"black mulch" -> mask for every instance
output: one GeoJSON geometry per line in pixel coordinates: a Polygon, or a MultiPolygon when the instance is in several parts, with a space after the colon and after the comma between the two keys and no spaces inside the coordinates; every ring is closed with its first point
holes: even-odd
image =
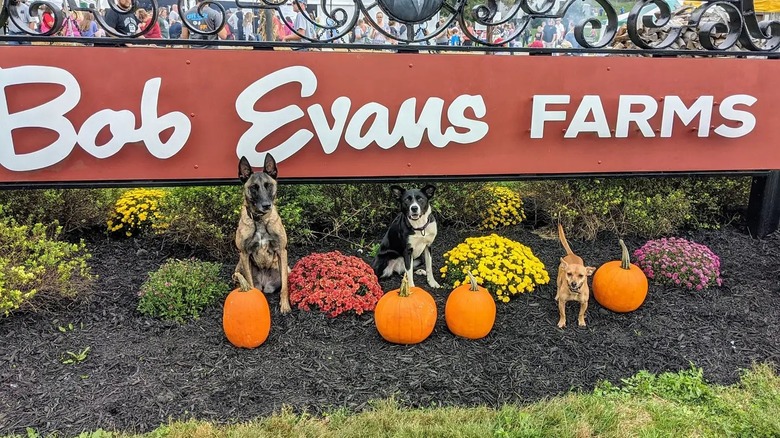
{"type": "MultiPolygon", "coordinates": [[[[221,329],[221,305],[210,309],[201,319],[181,326],[141,316],[136,310],[137,293],[144,279],[169,256],[189,256],[157,242],[91,238],[92,265],[100,277],[90,298],[73,303],[0,319],[0,434],[23,433],[26,427],[71,434],[98,428],[143,432],[173,419],[197,418],[221,423],[243,421],[270,414],[286,405],[317,414],[339,406],[361,411],[370,400],[394,395],[409,406],[452,405],[499,405],[509,402],[527,403],[574,389],[590,390],[600,380],[618,381],[643,369],[655,372],[686,370],[692,363],[703,368],[708,381],[731,385],[754,362],[780,363],[780,298],[778,276],[780,269],[780,236],[776,233],[763,241],[753,240],[740,230],[729,228],[716,232],[702,232],[686,236],[711,247],[722,259],[724,286],[697,293],[652,285],[645,305],[632,314],[614,314],[602,308],[592,298],[585,329],[576,327],[574,302],[569,305],[569,327],[559,330],[552,282],[507,304],[500,304],[496,325],[489,337],[478,341],[459,340],[448,332],[442,316],[446,290],[434,292],[441,316],[432,336],[420,345],[401,346],[385,343],[376,332],[371,314],[330,319],[319,313],[297,311],[283,317],[278,314],[278,295],[268,296],[274,312],[270,340],[255,350],[236,349],[227,342],[221,329]],[[60,362],[66,351],[79,351],[91,347],[85,362],[69,365],[60,362]],[[57,327],[72,323],[75,329],[62,334],[57,327]]],[[[557,240],[544,239],[524,228],[501,233],[530,246],[550,270],[563,252],[557,240]]],[[[572,240],[572,247],[591,264],[597,266],[620,255],[614,235],[591,242],[572,240]]],[[[467,236],[444,229],[435,242],[435,267],[441,267],[443,253],[467,236]]],[[[310,252],[341,248],[344,253],[354,253],[344,242],[326,242],[316,248],[292,248],[292,262],[310,252]]],[[[398,287],[397,278],[382,283],[385,290],[398,287]]],[[[225,272],[232,270],[234,260],[227,260],[225,272]]],[[[632,249],[644,242],[629,240],[632,249]]]]}

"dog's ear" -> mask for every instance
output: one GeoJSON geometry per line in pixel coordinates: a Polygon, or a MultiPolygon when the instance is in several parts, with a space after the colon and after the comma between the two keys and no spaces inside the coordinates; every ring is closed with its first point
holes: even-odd
{"type": "Polygon", "coordinates": [[[591,276],[595,273],[596,269],[595,267],[586,267],[586,272],[587,276],[591,276]]]}
{"type": "Polygon", "coordinates": [[[433,198],[435,191],[435,187],[429,184],[424,186],[421,190],[426,196],[429,200],[433,198]]]}
{"type": "Polygon", "coordinates": [[[566,269],[568,267],[568,263],[565,261],[563,257],[561,257],[560,260],[560,267],[563,267],[561,268],[566,269]]]}
{"type": "Polygon", "coordinates": [[[270,153],[266,153],[264,164],[264,172],[275,180],[278,174],[276,162],[272,155],[270,153]]]}
{"type": "Polygon", "coordinates": [[[246,183],[247,180],[252,176],[253,170],[248,160],[245,156],[242,156],[239,162],[238,171],[238,175],[242,183],[246,183]]]}
{"type": "Polygon", "coordinates": [[[394,186],[390,186],[390,188],[391,192],[394,197],[395,198],[400,200],[400,199],[405,191],[406,190],[402,187],[397,185],[392,185],[394,186]]]}

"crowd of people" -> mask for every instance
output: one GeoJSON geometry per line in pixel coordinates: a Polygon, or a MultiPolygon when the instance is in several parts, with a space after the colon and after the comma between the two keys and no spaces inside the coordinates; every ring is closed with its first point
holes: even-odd
{"type": "Polygon", "coordinates": [[[528,26],[518,34],[514,23],[506,23],[501,25],[493,26],[489,29],[485,26],[476,26],[472,23],[466,21],[466,29],[462,28],[460,23],[456,21],[447,25],[447,20],[441,18],[433,29],[419,25],[412,28],[410,33],[407,25],[390,19],[386,20],[383,12],[379,11],[375,14],[373,23],[360,17],[357,25],[348,37],[343,39],[352,42],[366,44],[398,44],[397,40],[385,37],[385,33],[404,40],[428,40],[426,44],[457,46],[470,46],[474,44],[474,39],[481,41],[488,41],[488,32],[492,33],[491,42],[511,47],[570,48],[581,48],[574,36],[574,23],[569,21],[566,26],[561,18],[548,20],[536,27],[528,26]],[[435,38],[427,38],[433,31],[435,38]],[[377,27],[383,29],[384,33],[378,31],[377,27]],[[443,26],[448,26],[443,30],[439,31],[443,26]]]}
{"type": "MultiPolygon", "coordinates": [[[[157,18],[154,23],[151,22],[153,14],[149,10],[142,8],[133,9],[132,0],[117,0],[116,5],[120,12],[110,9],[102,9],[98,12],[105,23],[119,35],[134,35],[151,26],[148,32],[144,34],[144,38],[181,38],[183,26],[175,4],[170,12],[167,8],[159,8],[157,18]]],[[[9,0],[9,14],[14,18],[8,19],[6,34],[22,36],[34,32],[46,35],[51,35],[55,24],[55,14],[45,3],[40,5],[36,13],[32,13],[29,6],[29,0],[9,0]]],[[[62,11],[65,17],[63,24],[58,30],[54,30],[54,35],[70,37],[103,37],[110,36],[103,27],[99,26],[92,13],[66,9],[62,11]]],[[[21,40],[17,41],[9,41],[8,44],[17,45],[29,44],[29,41],[21,40]]],[[[94,10],[96,5],[90,3],[89,7],[94,10]]]]}
{"type": "MultiPolygon", "coordinates": [[[[488,40],[487,31],[492,33],[490,41],[512,47],[550,48],[555,47],[580,48],[574,36],[574,22],[567,23],[560,18],[546,20],[536,27],[528,26],[518,36],[513,23],[507,23],[489,28],[466,22],[464,29],[458,21],[448,24],[444,17],[434,25],[407,25],[389,18],[381,10],[375,11],[371,21],[362,16],[348,34],[338,38],[339,32],[331,18],[323,20],[307,10],[307,0],[293,2],[294,17],[274,13],[267,16],[260,11],[257,15],[250,10],[230,9],[223,20],[222,11],[207,5],[200,7],[203,0],[196,0],[197,4],[183,13],[187,21],[197,32],[192,31],[182,23],[182,13],[175,4],[170,7],[160,7],[155,21],[151,10],[133,4],[133,0],[116,0],[117,11],[111,8],[97,11],[110,28],[108,32],[97,24],[92,13],[65,9],[65,23],[56,31],[57,35],[72,37],[103,37],[129,35],[138,35],[144,29],[143,38],[162,39],[277,41],[335,40],[336,42],[366,44],[398,44],[396,39],[421,41],[425,44],[467,46],[475,44],[469,34],[480,40],[488,40]],[[427,39],[432,32],[436,37],[427,39]],[[264,22],[267,17],[271,23],[264,22]]],[[[7,0],[13,19],[8,20],[6,35],[29,35],[19,26],[26,26],[32,31],[50,35],[55,24],[54,13],[43,3],[35,13],[31,13],[28,0],[7,0]]],[[[30,44],[21,39],[7,44],[30,44]]]]}
{"type": "MultiPolygon", "coordinates": [[[[133,7],[133,0],[116,0],[116,6],[119,12],[109,8],[96,11],[116,35],[103,29],[95,20],[93,13],[74,10],[64,10],[65,20],[61,27],[53,35],[72,37],[104,37],[129,35],[134,36],[149,28],[141,37],[155,39],[216,39],[258,41],[265,40],[266,33],[261,16],[255,15],[252,11],[228,10],[223,26],[222,11],[209,6],[199,9],[197,5],[184,12],[189,24],[202,32],[192,32],[183,24],[181,15],[176,4],[166,7],[159,7],[156,19],[152,24],[153,13],[150,7],[133,7]]],[[[41,4],[36,13],[32,13],[29,4],[31,0],[8,0],[8,9],[13,18],[8,19],[5,35],[23,36],[38,33],[49,35],[55,23],[55,13],[45,4],[41,4]]],[[[303,20],[296,19],[295,24],[288,16],[284,24],[277,14],[272,14],[272,41],[286,41],[293,32],[289,29],[303,20]]],[[[9,41],[8,45],[30,44],[22,39],[18,41],[9,41]]],[[[89,8],[95,11],[95,5],[90,3],[89,8]]],[[[313,36],[315,32],[307,32],[308,36],[313,36]]]]}

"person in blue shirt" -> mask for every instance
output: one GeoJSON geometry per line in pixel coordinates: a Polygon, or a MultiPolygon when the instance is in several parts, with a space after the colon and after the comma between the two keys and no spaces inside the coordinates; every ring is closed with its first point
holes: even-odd
{"type": "Polygon", "coordinates": [[[455,27],[451,29],[451,36],[449,40],[449,45],[452,46],[460,46],[462,42],[459,32],[459,28],[455,27]]]}
{"type": "Polygon", "coordinates": [[[575,24],[572,22],[569,23],[569,28],[567,32],[564,37],[564,40],[569,42],[570,43],[572,48],[581,48],[575,37],[574,32],[575,24]]]}

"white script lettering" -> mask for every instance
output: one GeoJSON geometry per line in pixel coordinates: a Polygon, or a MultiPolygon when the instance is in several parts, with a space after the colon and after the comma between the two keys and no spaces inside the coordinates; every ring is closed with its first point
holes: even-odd
{"type": "Polygon", "coordinates": [[[0,165],[12,171],[29,171],[49,167],[65,159],[77,144],[89,154],[96,158],[103,159],[116,154],[126,143],[143,141],[148,151],[158,159],[170,158],[183,148],[191,132],[191,123],[187,116],[179,111],[159,116],[157,110],[161,79],[153,78],[146,82],[142,93],[140,109],[141,123],[139,128],[135,129],[136,120],[134,114],[128,110],[117,111],[108,109],[99,110],[88,118],[78,132],[65,115],[77,106],[81,98],[81,88],[72,74],[61,68],[46,66],[22,66],[0,69],[0,165]],[[25,84],[54,84],[64,86],[64,91],[59,96],[36,107],[10,114],[5,88],[25,84]],[[13,143],[12,130],[21,128],[42,128],[56,132],[59,136],[54,142],[35,151],[21,154],[17,153],[13,143]],[[105,144],[97,146],[97,134],[107,126],[113,137],[105,144]],[[172,136],[164,144],[160,138],[160,133],[173,127],[172,136]]]}
{"type": "MultiPolygon", "coordinates": [[[[395,124],[390,128],[390,109],[378,102],[369,102],[356,109],[350,118],[352,101],[344,95],[333,100],[330,110],[334,123],[330,125],[323,106],[318,103],[310,105],[306,110],[315,132],[301,128],[281,143],[268,150],[279,161],[285,160],[300,150],[316,136],[326,154],[334,153],[342,138],[352,148],[362,150],[375,142],[381,149],[388,149],[401,142],[410,149],[419,147],[426,131],[430,144],[441,149],[451,143],[467,144],[477,142],[488,134],[488,124],[480,120],[486,115],[487,110],[482,95],[460,95],[447,107],[446,116],[451,125],[442,131],[441,122],[446,102],[442,98],[430,97],[424,102],[420,115],[416,117],[417,99],[413,97],[404,100],[398,111],[395,124]],[[465,116],[468,109],[473,111],[475,119],[465,116]]],[[[300,96],[304,98],[312,97],[317,90],[317,77],[309,68],[301,66],[291,66],[269,74],[251,84],[236,98],[236,112],[241,119],[252,124],[239,140],[236,148],[237,156],[246,156],[252,164],[258,166],[262,164],[266,152],[257,152],[259,143],[278,129],[303,117],[305,113],[298,105],[291,105],[272,111],[257,111],[253,108],[259,100],[275,89],[287,84],[297,83],[301,85],[300,96]]]]}

